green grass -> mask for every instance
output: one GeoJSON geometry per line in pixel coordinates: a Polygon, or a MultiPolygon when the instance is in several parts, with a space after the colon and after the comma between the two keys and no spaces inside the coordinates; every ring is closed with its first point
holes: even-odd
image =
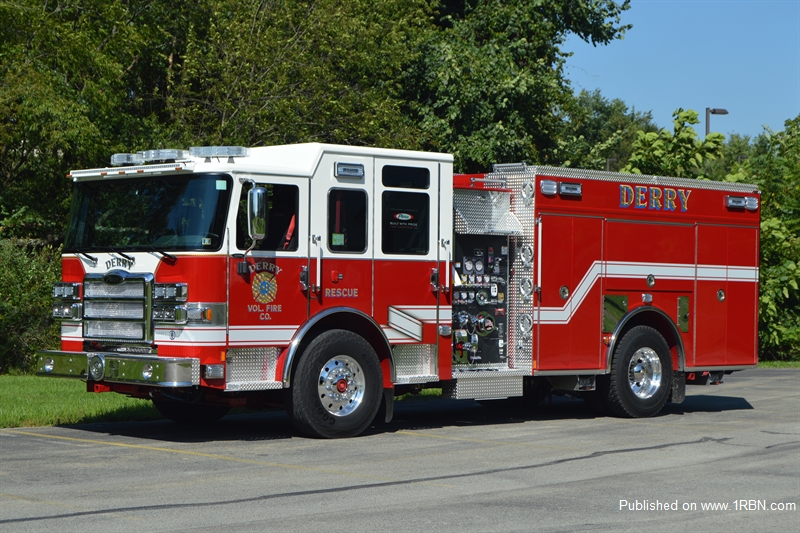
{"type": "Polygon", "coordinates": [[[0,375],[0,428],[58,425],[97,422],[147,420],[162,418],[150,401],[130,398],[116,393],[104,393],[96,394],[86,392],[86,384],[79,380],[75,380],[39,377],[30,375],[0,375]]]}
{"type": "Polygon", "coordinates": [[[764,368],[800,368],[800,361],[759,361],[759,367],[764,368]]]}

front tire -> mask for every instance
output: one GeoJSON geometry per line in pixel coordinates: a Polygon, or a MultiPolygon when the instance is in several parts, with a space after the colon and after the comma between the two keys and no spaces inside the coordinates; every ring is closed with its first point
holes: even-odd
{"type": "Polygon", "coordinates": [[[291,415],[298,430],[307,436],[327,438],[353,437],[362,433],[373,421],[379,409],[382,391],[382,376],[379,360],[372,346],[361,336],[346,330],[331,330],[320,335],[309,344],[298,363],[292,388],[291,415]]]}
{"type": "Polygon", "coordinates": [[[637,326],[627,332],[615,350],[612,361],[611,372],[607,380],[603,380],[601,392],[610,411],[617,416],[638,418],[653,416],[660,412],[667,400],[671,389],[672,375],[672,364],[669,346],[661,335],[653,328],[646,326],[637,326]]]}

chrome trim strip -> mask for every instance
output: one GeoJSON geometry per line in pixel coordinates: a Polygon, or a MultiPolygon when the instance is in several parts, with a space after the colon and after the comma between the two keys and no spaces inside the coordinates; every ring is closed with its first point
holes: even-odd
{"type": "Polygon", "coordinates": [[[725,371],[729,370],[734,371],[753,369],[758,368],[758,363],[750,365],[733,365],[713,366],[691,367],[685,367],[684,372],[688,373],[691,372],[701,372],[706,371],[710,372],[725,371]]]}

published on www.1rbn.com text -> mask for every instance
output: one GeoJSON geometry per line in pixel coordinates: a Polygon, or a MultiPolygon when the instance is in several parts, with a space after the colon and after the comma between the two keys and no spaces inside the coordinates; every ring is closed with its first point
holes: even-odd
{"type": "Polygon", "coordinates": [[[774,502],[758,499],[744,499],[722,502],[682,502],[678,500],[671,501],[649,500],[641,500],[637,499],[631,500],[619,499],[619,511],[648,511],[655,512],[662,511],[666,512],[685,511],[797,511],[797,504],[793,502],[774,502]]]}

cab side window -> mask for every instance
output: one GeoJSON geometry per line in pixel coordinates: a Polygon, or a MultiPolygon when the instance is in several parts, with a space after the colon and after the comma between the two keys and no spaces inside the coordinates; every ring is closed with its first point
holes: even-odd
{"type": "MultiPolygon", "coordinates": [[[[300,226],[298,215],[298,205],[299,191],[297,186],[278,184],[257,184],[267,190],[269,211],[268,220],[268,231],[264,239],[258,242],[253,250],[266,251],[296,251],[298,247],[298,237],[300,226]]],[[[248,188],[243,188],[237,217],[237,248],[246,250],[252,242],[247,232],[247,200],[248,188]]]]}
{"type": "Polygon", "coordinates": [[[367,195],[365,191],[357,189],[330,189],[328,197],[328,249],[334,252],[351,253],[364,253],[367,248],[367,195]]]}
{"type": "Polygon", "coordinates": [[[429,251],[429,229],[430,199],[428,193],[414,190],[430,188],[430,171],[426,168],[394,166],[386,165],[382,170],[382,183],[386,188],[411,189],[411,191],[395,190],[385,190],[382,194],[381,249],[384,254],[409,255],[426,255],[429,251]]]}

